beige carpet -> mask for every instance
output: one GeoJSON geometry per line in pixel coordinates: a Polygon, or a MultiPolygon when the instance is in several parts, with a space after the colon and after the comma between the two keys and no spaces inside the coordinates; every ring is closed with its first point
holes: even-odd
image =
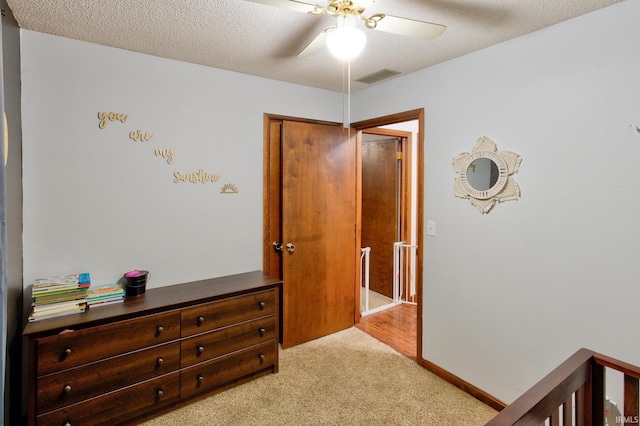
{"type": "Polygon", "coordinates": [[[199,401],[147,422],[146,426],[185,425],[351,425],[355,426],[388,425],[463,425],[467,426],[482,425],[496,415],[496,411],[429,372],[384,344],[354,327],[344,331],[284,350],[280,350],[280,371],[199,401]]]}

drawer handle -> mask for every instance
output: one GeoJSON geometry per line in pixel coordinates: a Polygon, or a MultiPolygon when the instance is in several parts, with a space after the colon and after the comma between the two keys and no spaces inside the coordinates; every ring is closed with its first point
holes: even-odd
{"type": "Polygon", "coordinates": [[[66,426],[71,426],[71,422],[69,421],[65,421],[63,425],[66,426]]]}
{"type": "Polygon", "coordinates": [[[66,384],[63,389],[64,392],[66,393],[70,393],[72,389],[71,385],[67,384],[66,384]]]}
{"type": "Polygon", "coordinates": [[[157,365],[162,365],[164,361],[162,357],[159,357],[157,360],[157,365]]]}
{"type": "Polygon", "coordinates": [[[197,325],[199,326],[203,324],[205,320],[204,316],[199,316],[197,319],[197,325]]]}
{"type": "Polygon", "coordinates": [[[163,396],[164,394],[163,390],[160,388],[159,387],[156,391],[157,398],[158,396],[159,398],[163,396]]]}
{"type": "Polygon", "coordinates": [[[265,328],[261,328],[257,331],[259,331],[259,335],[262,337],[266,333],[266,329],[265,328]]]}
{"type": "Polygon", "coordinates": [[[265,355],[261,353],[261,354],[258,355],[261,364],[264,363],[265,359],[265,355]]]}
{"type": "Polygon", "coordinates": [[[164,330],[164,327],[162,326],[158,326],[156,331],[156,335],[160,335],[164,330]]]}
{"type": "Polygon", "coordinates": [[[63,353],[63,354],[65,357],[71,355],[72,351],[71,348],[66,348],[63,353]]]}
{"type": "Polygon", "coordinates": [[[204,377],[202,375],[198,375],[197,378],[197,380],[198,384],[202,383],[204,381],[204,377]]]}
{"type": "Polygon", "coordinates": [[[200,354],[204,352],[205,348],[201,345],[200,344],[197,348],[198,353],[200,354]]]}
{"type": "Polygon", "coordinates": [[[264,310],[266,306],[266,303],[262,301],[263,302],[259,302],[259,306],[260,310],[264,310]]]}

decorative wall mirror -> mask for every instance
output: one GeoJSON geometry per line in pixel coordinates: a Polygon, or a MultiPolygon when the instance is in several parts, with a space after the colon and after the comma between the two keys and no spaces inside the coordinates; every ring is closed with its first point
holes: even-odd
{"type": "Polygon", "coordinates": [[[518,153],[506,151],[497,152],[497,146],[490,138],[483,136],[478,139],[471,153],[464,152],[454,157],[452,166],[458,175],[454,181],[454,195],[459,198],[470,199],[472,204],[483,214],[488,213],[497,202],[501,202],[518,199],[520,195],[520,189],[512,175],[517,172],[522,160],[518,153]]]}

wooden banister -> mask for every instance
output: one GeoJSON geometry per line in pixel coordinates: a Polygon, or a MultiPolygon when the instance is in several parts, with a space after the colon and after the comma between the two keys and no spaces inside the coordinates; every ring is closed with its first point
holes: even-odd
{"type": "Polygon", "coordinates": [[[624,374],[624,420],[617,417],[614,421],[624,423],[639,423],[640,368],[622,361],[583,348],[579,350],[492,419],[485,426],[533,425],[538,426],[548,421],[551,426],[576,424],[581,426],[602,425],[605,421],[605,373],[607,367],[616,370],[624,374]]]}
{"type": "Polygon", "coordinates": [[[622,361],[600,354],[594,354],[594,360],[597,364],[622,372],[624,376],[624,411],[623,416],[627,419],[629,419],[636,423],[640,415],[639,404],[640,382],[640,368],[622,361]]]}
{"type": "Polygon", "coordinates": [[[624,377],[624,413],[625,418],[630,418],[636,422],[640,415],[639,408],[639,392],[640,388],[638,379],[632,376],[625,374],[624,377]]]}
{"type": "Polygon", "coordinates": [[[594,360],[597,364],[614,369],[623,373],[636,379],[640,379],[640,367],[635,366],[608,356],[596,353],[594,356],[594,360]]]}
{"type": "MultiPolygon", "coordinates": [[[[502,411],[485,426],[530,425],[538,426],[548,418],[562,405],[571,399],[573,393],[590,381],[592,361],[595,352],[583,348],[578,351],[502,411]]],[[[588,392],[588,400],[592,392],[588,392]]],[[[562,410],[566,412],[572,410],[562,410]]]]}

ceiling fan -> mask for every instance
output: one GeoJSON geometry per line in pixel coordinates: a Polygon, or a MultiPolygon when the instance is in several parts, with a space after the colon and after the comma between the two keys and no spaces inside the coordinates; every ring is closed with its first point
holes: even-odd
{"type": "Polygon", "coordinates": [[[365,33],[355,27],[358,20],[363,21],[366,28],[411,37],[430,40],[442,34],[447,26],[379,13],[367,16],[365,14],[365,9],[373,4],[376,0],[329,0],[326,7],[302,2],[295,0],[246,0],[251,2],[269,5],[307,13],[314,15],[330,15],[338,19],[336,25],[326,28],[297,55],[301,57],[309,56],[316,53],[326,45],[334,55],[343,60],[351,59],[359,54],[362,50],[366,41],[365,33]]]}

